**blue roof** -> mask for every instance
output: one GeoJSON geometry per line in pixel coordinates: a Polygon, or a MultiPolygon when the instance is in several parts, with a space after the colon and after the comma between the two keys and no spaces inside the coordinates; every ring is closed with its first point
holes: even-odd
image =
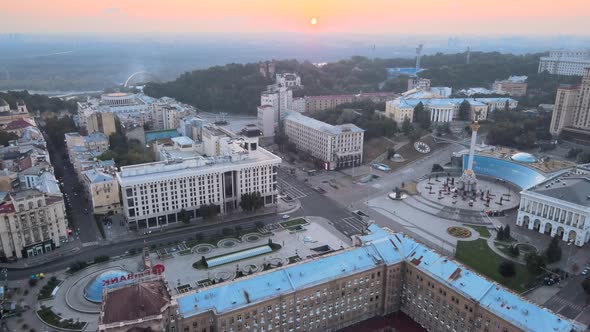
{"type": "MultiPolygon", "coordinates": [[[[528,167],[514,162],[510,160],[505,160],[487,156],[475,155],[473,169],[476,175],[481,174],[505,180],[514,184],[523,189],[528,189],[542,182],[546,179],[545,175],[528,167]]],[[[468,153],[463,156],[463,169],[465,169],[467,165],[468,153]]]]}
{"type": "Polygon", "coordinates": [[[170,129],[172,130],[151,131],[145,133],[145,139],[146,143],[149,143],[155,140],[178,137],[181,136],[179,132],[175,129],[170,129]]]}
{"type": "Polygon", "coordinates": [[[405,98],[401,97],[397,99],[389,102],[399,102],[400,107],[413,108],[420,102],[425,106],[438,107],[446,107],[460,104],[465,100],[469,102],[471,106],[484,106],[490,103],[505,103],[507,99],[510,102],[515,102],[517,101],[509,98],[405,98]]]}
{"type": "Polygon", "coordinates": [[[421,68],[417,69],[414,67],[398,67],[396,68],[388,68],[386,69],[389,75],[392,76],[406,75],[407,76],[415,76],[420,72],[425,70],[421,68]]]}
{"type": "MultiPolygon", "coordinates": [[[[105,282],[114,279],[118,279],[123,276],[128,276],[129,272],[117,269],[109,270],[98,275],[89,282],[84,289],[84,297],[89,301],[97,303],[102,303],[102,296],[105,282]]],[[[111,286],[106,286],[106,288],[113,288],[114,284],[109,285],[111,286]]]]}
{"type": "MultiPolygon", "coordinates": [[[[189,317],[203,311],[212,309],[219,313],[239,308],[251,302],[257,302],[284,293],[289,293],[293,291],[306,288],[345,275],[359,272],[364,270],[368,270],[383,262],[384,258],[380,254],[385,250],[384,245],[378,246],[367,246],[339,252],[333,255],[326,256],[299,264],[291,265],[276,271],[260,274],[247,278],[242,278],[229,283],[203,290],[199,292],[180,296],[177,300],[180,314],[185,317],[189,317]]],[[[386,251],[387,263],[401,262],[402,258],[401,254],[391,249],[391,243],[386,251]]]]}
{"type": "Polygon", "coordinates": [[[549,330],[558,332],[583,331],[585,327],[534,304],[442,255],[410,238],[398,233],[391,233],[373,224],[368,227],[371,234],[361,237],[362,246],[338,252],[334,254],[287,266],[281,269],[242,278],[232,282],[177,296],[180,315],[186,318],[208,310],[214,310],[218,313],[230,311],[257,302],[336,279],[346,275],[369,270],[380,264],[394,264],[405,261],[450,288],[479,303],[483,307],[505,320],[526,331],[545,331],[549,330]]]}

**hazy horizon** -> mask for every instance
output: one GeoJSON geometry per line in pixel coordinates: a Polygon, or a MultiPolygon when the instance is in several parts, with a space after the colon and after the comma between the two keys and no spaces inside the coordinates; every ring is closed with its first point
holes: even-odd
{"type": "Polygon", "coordinates": [[[561,0],[557,6],[552,0],[481,0],[475,1],[453,0],[392,1],[388,0],[367,0],[363,1],[339,0],[277,2],[273,0],[245,0],[205,1],[171,0],[166,2],[155,0],[113,0],[95,1],[55,0],[50,2],[38,0],[5,2],[0,17],[0,31],[15,33],[35,33],[97,34],[116,35],[122,33],[181,33],[244,33],[291,32],[308,34],[329,33],[391,34],[406,35],[425,35],[464,34],[496,36],[509,35],[588,35],[588,20],[590,16],[590,2],[583,0],[561,0]],[[317,19],[317,25],[310,24],[311,17],[317,19]]]}

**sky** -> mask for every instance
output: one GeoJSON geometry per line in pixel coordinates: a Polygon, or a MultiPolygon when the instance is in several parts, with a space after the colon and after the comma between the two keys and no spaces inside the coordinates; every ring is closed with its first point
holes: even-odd
{"type": "Polygon", "coordinates": [[[307,34],[337,33],[358,34],[422,34],[435,35],[439,34],[500,35],[590,35],[590,0],[355,0],[120,0],[0,0],[0,33],[59,34],[139,34],[253,33],[293,32],[307,34]],[[314,17],[318,22],[315,26],[309,22],[314,17]]]}

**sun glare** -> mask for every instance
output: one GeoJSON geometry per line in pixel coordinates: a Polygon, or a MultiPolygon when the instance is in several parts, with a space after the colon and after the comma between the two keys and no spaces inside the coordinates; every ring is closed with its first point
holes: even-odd
{"type": "Polygon", "coordinates": [[[318,21],[315,17],[313,19],[312,17],[310,21],[311,25],[315,25],[319,22],[318,21]]]}

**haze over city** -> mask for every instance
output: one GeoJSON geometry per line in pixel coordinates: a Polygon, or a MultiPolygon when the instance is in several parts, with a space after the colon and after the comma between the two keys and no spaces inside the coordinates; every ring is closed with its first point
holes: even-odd
{"type": "Polygon", "coordinates": [[[74,331],[119,332],[452,332],[585,332],[590,326],[590,18],[589,0],[92,0],[0,0],[0,332],[74,331]]]}

